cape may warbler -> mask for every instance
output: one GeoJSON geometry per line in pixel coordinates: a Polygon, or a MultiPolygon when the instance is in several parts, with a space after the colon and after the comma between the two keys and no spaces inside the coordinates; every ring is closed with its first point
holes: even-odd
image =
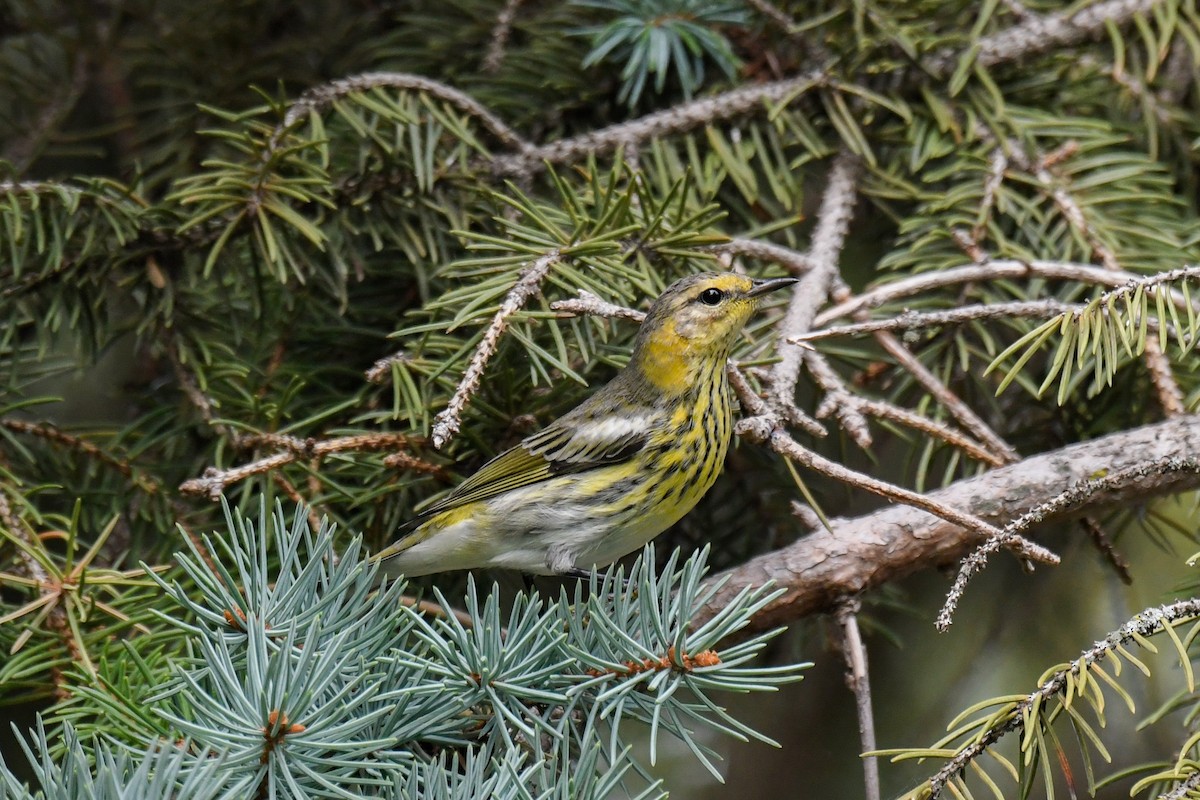
{"type": "Polygon", "coordinates": [[[629,363],[613,380],[576,408],[491,461],[445,497],[400,529],[401,538],[374,557],[389,560],[388,573],[412,576],[457,569],[500,567],[538,574],[582,574],[587,567],[607,565],[648,542],[687,513],[712,486],[722,466],[731,435],[732,419],[725,367],[732,344],[764,294],[797,282],[792,278],[757,280],[731,273],[705,273],[683,278],[668,287],[651,307],[639,331],[629,363]]]}

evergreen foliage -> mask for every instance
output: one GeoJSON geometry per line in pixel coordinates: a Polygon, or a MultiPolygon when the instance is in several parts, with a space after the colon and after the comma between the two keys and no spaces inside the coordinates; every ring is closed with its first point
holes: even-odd
{"type": "MultiPolygon", "coordinates": [[[[253,796],[591,797],[662,794],[620,720],[680,739],[715,773],[697,726],[754,739],[714,692],[762,690],[796,677],[793,667],[749,666],[779,622],[845,605],[903,574],[975,551],[947,603],[946,621],[987,553],[1006,547],[1028,564],[1058,561],[1029,528],[1074,512],[1116,574],[1129,574],[1106,529],[1168,541],[1195,534],[1195,503],[1137,508],[1141,528],[1107,520],[1094,506],[1180,493],[1198,487],[1193,434],[1200,402],[1196,141],[1200,141],[1200,15],[1189,0],[825,2],[654,0],[244,3],[123,0],[87,10],[61,0],[30,0],[0,7],[0,653],[0,702],[38,701],[43,719],[0,774],[0,797],[253,796]],[[707,501],[634,564],[548,594],[544,586],[508,598],[481,574],[380,586],[365,561],[412,514],[490,458],[570,408],[624,363],[644,304],[680,274],[728,268],[802,278],[793,297],[776,296],[743,337],[729,370],[741,402],[740,444],[707,501]],[[818,602],[793,606],[812,565],[789,562],[804,530],[835,537],[863,513],[858,491],[915,506],[972,534],[953,548],[929,533],[903,570],[850,562],[818,602]],[[1074,443],[1107,441],[1164,419],[1177,434],[1128,470],[1087,463],[1081,483],[1012,491],[1005,470],[1074,443]],[[972,508],[947,507],[936,490],[994,476],[972,508]],[[742,590],[749,576],[766,574],[784,585],[742,590]],[[259,508],[308,508],[290,521],[259,508]]],[[[888,751],[950,764],[910,794],[1025,796],[1039,780],[1054,797],[1061,745],[1079,739],[1097,792],[1104,689],[1126,693],[1130,676],[1088,659],[1049,668],[1033,694],[981,701],[938,747],[888,751]],[[1022,759],[985,772],[971,753],[1020,727],[1022,759]]],[[[1186,727],[1138,794],[1196,797],[1191,586],[1159,613],[1113,629],[1109,663],[1145,667],[1128,645],[1169,639],[1181,669],[1169,674],[1186,727]]]]}
{"type": "MultiPolygon", "coordinates": [[[[631,750],[622,720],[637,720],[650,728],[652,763],[660,735],[679,737],[717,777],[712,752],[695,733],[705,726],[739,738],[761,736],[719,706],[721,692],[762,691],[798,678],[796,667],[748,667],[770,636],[758,635],[718,652],[713,648],[739,629],[777,593],[747,588],[706,625],[692,629],[688,623],[716,588],[702,587],[703,553],[678,566],[674,556],[657,575],[652,548],[626,571],[620,566],[550,600],[524,592],[503,610],[498,586],[481,597],[471,580],[464,603],[406,604],[403,581],[382,586],[357,537],[336,552],[332,527],[310,528],[302,508],[288,521],[281,508],[254,521],[232,517],[227,507],[227,531],[193,544],[180,558],[181,580],[155,580],[178,607],[157,612],[180,640],[171,650],[189,655],[168,660],[135,657],[141,680],[122,682],[103,668],[93,675],[93,708],[68,707],[60,762],[43,726],[26,752],[37,773],[34,795],[13,789],[15,797],[167,797],[205,783],[206,797],[603,797],[628,784],[636,797],[662,796],[631,750]],[[101,764],[92,778],[88,752],[101,764]]],[[[0,771],[0,780],[17,787],[13,773],[0,771]]]]}

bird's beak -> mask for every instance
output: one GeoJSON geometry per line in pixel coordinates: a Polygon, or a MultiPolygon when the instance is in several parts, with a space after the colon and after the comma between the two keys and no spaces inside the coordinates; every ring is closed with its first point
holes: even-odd
{"type": "Polygon", "coordinates": [[[793,285],[798,282],[798,278],[788,277],[783,278],[765,279],[752,279],[752,288],[747,292],[747,296],[752,297],[756,297],[793,285]]]}

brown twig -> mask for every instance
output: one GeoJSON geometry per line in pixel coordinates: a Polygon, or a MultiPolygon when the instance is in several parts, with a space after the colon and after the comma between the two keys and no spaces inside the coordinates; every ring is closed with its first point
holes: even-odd
{"type": "Polygon", "coordinates": [[[135,471],[131,463],[110,454],[91,442],[63,431],[59,428],[50,424],[30,422],[8,418],[0,418],[0,425],[14,431],[38,437],[80,453],[115,469],[122,475],[132,479],[133,484],[148,494],[155,494],[162,488],[155,479],[135,471]]]}
{"type": "Polygon", "coordinates": [[[505,48],[511,35],[513,22],[517,11],[524,0],[507,0],[497,17],[493,27],[486,55],[482,64],[483,72],[494,73],[499,70],[505,57],[505,48]]]}
{"type": "Polygon", "coordinates": [[[558,249],[554,249],[531,262],[520,271],[517,281],[505,297],[476,349],[460,382],[446,408],[439,413],[435,419],[432,431],[432,444],[437,449],[441,449],[459,429],[462,414],[473,395],[478,389],[485,367],[497,350],[501,338],[512,315],[521,310],[529,299],[540,292],[542,282],[562,257],[558,249]]]}
{"type": "MultiPolygon", "coordinates": [[[[856,157],[844,151],[836,157],[830,171],[808,254],[813,266],[801,279],[793,292],[787,311],[779,323],[780,342],[809,330],[818,310],[825,302],[838,274],[838,258],[843,245],[856,200],[859,169],[856,157]]],[[[794,405],[795,391],[805,350],[797,345],[779,346],[779,360],[771,371],[769,395],[770,403],[777,413],[794,405]]]]}
{"type": "Polygon", "coordinates": [[[1079,481],[1056,496],[1035,506],[1004,526],[1001,537],[984,543],[963,560],[953,585],[949,592],[935,624],[938,630],[943,632],[950,627],[954,613],[968,582],[985,565],[988,555],[1003,545],[1002,538],[1028,529],[1044,520],[1079,508],[1091,497],[1147,478],[1174,473],[1186,473],[1200,475],[1200,463],[1189,459],[1168,458],[1162,461],[1140,463],[1101,477],[1079,481]]]}
{"type": "MultiPolygon", "coordinates": [[[[1103,34],[1109,24],[1121,25],[1138,14],[1150,14],[1159,0],[1108,0],[1075,10],[1043,15],[1027,15],[1017,24],[980,39],[973,48],[975,63],[985,67],[1014,62],[1042,53],[1061,50],[1077,42],[1103,34]]],[[[971,51],[945,50],[929,59],[926,66],[936,75],[945,76],[955,69],[961,58],[967,57],[971,51]]]]}
{"type": "MultiPolygon", "coordinates": [[[[841,301],[819,313],[813,321],[813,327],[822,327],[839,318],[850,316],[859,311],[871,309],[893,301],[941,287],[973,282],[1033,277],[1073,281],[1116,288],[1145,278],[1134,273],[1111,271],[1092,265],[1041,260],[1030,261],[1004,260],[990,260],[982,264],[973,264],[925,273],[890,282],[841,301]]],[[[1171,301],[1177,308],[1186,309],[1188,304],[1180,292],[1171,292],[1171,301]]]]}
{"type": "MultiPolygon", "coordinates": [[[[321,440],[311,438],[302,440],[291,437],[261,435],[261,439],[284,449],[280,452],[259,459],[247,464],[222,470],[210,466],[201,477],[186,481],[179,488],[184,495],[205,496],[212,500],[219,500],[226,487],[256,475],[265,473],[296,461],[312,459],[317,462],[334,453],[350,451],[371,451],[409,447],[422,441],[420,438],[398,433],[373,433],[352,435],[321,440]]],[[[439,469],[430,465],[429,472],[439,469]]]]}
{"type": "Polygon", "coordinates": [[[519,153],[499,156],[492,160],[493,171],[500,176],[527,175],[544,162],[552,164],[572,163],[581,158],[613,152],[619,148],[655,139],[684,133],[717,122],[740,117],[767,109],[773,104],[790,101],[812,89],[823,85],[828,74],[825,69],[817,69],[795,77],[769,83],[747,85],[716,95],[687,102],[631,120],[576,136],[530,147],[519,153]]]}
{"type": "MultiPolygon", "coordinates": [[[[859,604],[856,600],[848,600],[840,605],[834,615],[841,632],[839,644],[846,663],[846,682],[855,697],[860,739],[861,753],[870,753],[877,749],[868,666],[867,652],[858,626],[857,615],[859,604]]],[[[863,765],[866,800],[880,800],[881,792],[878,763],[878,758],[874,756],[863,756],[863,765]]]]}

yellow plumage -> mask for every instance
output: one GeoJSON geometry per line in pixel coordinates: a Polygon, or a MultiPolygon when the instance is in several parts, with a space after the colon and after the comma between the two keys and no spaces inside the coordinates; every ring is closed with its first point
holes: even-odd
{"type": "Polygon", "coordinates": [[[537,574],[578,574],[592,566],[603,566],[644,545],[687,513],[712,486],[722,466],[731,435],[732,416],[724,367],[733,343],[765,293],[793,284],[795,279],[754,280],[734,273],[706,273],[677,280],[655,301],[641,327],[628,365],[610,382],[582,404],[491,461],[444,498],[401,529],[402,537],[374,557],[386,561],[389,573],[412,576],[449,570],[488,567],[510,568],[537,574]]]}

